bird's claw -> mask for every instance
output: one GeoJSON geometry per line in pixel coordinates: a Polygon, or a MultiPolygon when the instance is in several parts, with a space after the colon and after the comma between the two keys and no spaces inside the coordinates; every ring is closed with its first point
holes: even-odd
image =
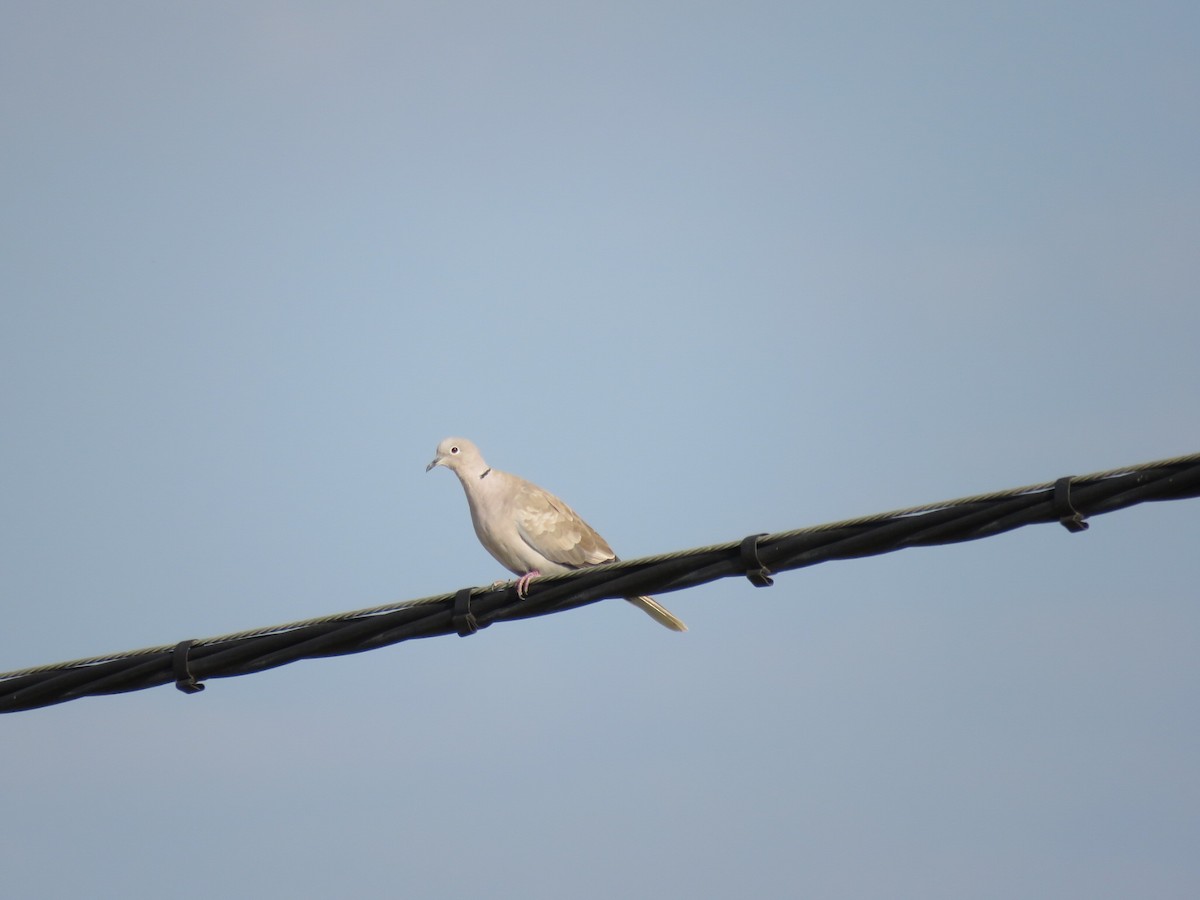
{"type": "Polygon", "coordinates": [[[528,592],[529,582],[534,578],[540,576],[541,573],[536,569],[525,573],[516,580],[516,591],[519,599],[524,599],[528,592]]]}

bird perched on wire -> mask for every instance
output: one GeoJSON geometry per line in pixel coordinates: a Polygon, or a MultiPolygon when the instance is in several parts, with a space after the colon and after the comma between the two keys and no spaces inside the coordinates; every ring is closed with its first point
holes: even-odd
{"type": "MultiPolygon", "coordinates": [[[[518,597],[526,594],[530,580],[540,575],[551,575],[618,560],[608,543],[562,500],[520,477],[490,468],[475,445],[467,439],[451,437],[438,444],[436,455],[426,468],[446,467],[456,474],[464,489],[476,534],[485,549],[506,568],[518,576],[517,585],[518,597]]],[[[686,625],[650,596],[624,598],[664,626],[676,631],[686,631],[686,625]]]]}

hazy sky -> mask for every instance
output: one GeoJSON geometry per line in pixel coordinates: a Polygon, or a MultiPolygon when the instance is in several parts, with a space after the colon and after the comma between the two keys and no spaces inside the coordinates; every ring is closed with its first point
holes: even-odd
{"type": "MultiPolygon", "coordinates": [[[[217,634],[485,584],[505,574],[477,544],[456,479],[423,468],[447,434],[473,438],[491,462],[559,493],[629,558],[1200,451],[1200,6],[1192,3],[28,3],[0,2],[0,529],[0,671],[217,634]]],[[[769,590],[735,579],[662,598],[692,629],[675,635],[621,602],[214,683],[194,697],[167,687],[2,717],[3,881],[11,897],[439,897],[1190,898],[1200,895],[1200,502],[1178,500],[1102,516],[1081,536],[1047,525],[971,544],[911,551],[781,575],[769,590]]]]}

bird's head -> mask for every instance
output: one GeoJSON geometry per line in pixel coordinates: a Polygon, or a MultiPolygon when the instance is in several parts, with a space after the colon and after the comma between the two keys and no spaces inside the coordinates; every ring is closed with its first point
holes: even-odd
{"type": "Polygon", "coordinates": [[[445,439],[438,445],[435,457],[426,467],[427,472],[438,466],[448,468],[457,474],[485,469],[486,465],[478,448],[470,441],[463,438],[451,437],[445,439]]]}

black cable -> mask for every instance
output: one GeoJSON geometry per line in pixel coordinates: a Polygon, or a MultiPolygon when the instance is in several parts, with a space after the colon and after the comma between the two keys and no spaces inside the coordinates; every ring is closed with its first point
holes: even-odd
{"type": "Polygon", "coordinates": [[[744,576],[760,587],[771,583],[770,574],[836,560],[876,555],[908,547],[946,544],[987,537],[1032,524],[1059,522],[1073,532],[1083,532],[1085,519],[1145,502],[1200,497],[1200,458],[1199,454],[1109,472],[795,531],[757,535],[726,544],[599,566],[534,581],[526,599],[518,599],[512,585],[472,589],[412,602],[220,637],[0,674],[0,712],[12,712],[56,704],[86,696],[126,692],[172,683],[187,693],[199,692],[205,679],[243,675],[306,659],[358,653],[416,638],[455,634],[469,636],[493,623],[549,614],[608,599],[676,591],[732,576],[744,576]]]}

